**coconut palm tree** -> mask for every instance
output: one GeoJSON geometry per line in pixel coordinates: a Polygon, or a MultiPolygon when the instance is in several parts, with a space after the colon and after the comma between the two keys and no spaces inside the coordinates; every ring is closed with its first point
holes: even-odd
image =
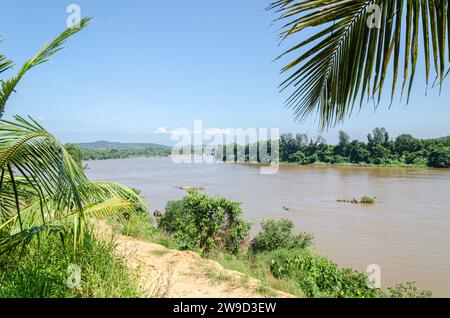
{"type": "MultiPolygon", "coordinates": [[[[90,22],[91,18],[88,17],[81,20],[80,23],[67,29],[52,41],[40,49],[36,55],[29,60],[25,62],[17,74],[8,80],[1,80],[0,97],[0,118],[2,117],[4,112],[6,103],[13,92],[14,92],[17,85],[26,73],[33,68],[49,60],[50,57],[62,49],[64,44],[67,39],[85,28],[90,22]]],[[[13,62],[7,59],[5,55],[0,52],[0,74],[5,71],[13,67],[13,62]]],[[[0,42],[4,41],[0,36],[0,42]]]]}
{"type": "Polygon", "coordinates": [[[293,56],[293,60],[281,70],[288,75],[281,85],[282,90],[290,88],[292,92],[285,104],[294,110],[295,118],[301,121],[315,112],[319,117],[322,130],[340,122],[352,113],[355,105],[363,106],[365,100],[372,99],[377,107],[383,95],[383,89],[387,79],[390,83],[390,103],[398,89],[409,98],[415,77],[418,59],[425,61],[425,86],[435,85],[441,88],[448,69],[448,45],[450,29],[450,7],[447,0],[278,0],[269,5],[269,10],[275,10],[280,17],[275,21],[281,22],[281,40],[294,40],[293,46],[279,57],[293,56]],[[305,29],[313,29],[313,34],[307,37],[303,37],[305,29]],[[436,77],[430,80],[431,72],[436,77]],[[400,76],[402,83],[397,83],[400,76]]]}
{"type": "Polygon", "coordinates": [[[85,175],[83,170],[71,157],[63,145],[34,120],[16,116],[14,121],[0,120],[0,254],[29,241],[35,236],[43,232],[64,234],[70,232],[75,236],[74,248],[82,241],[83,233],[90,218],[104,218],[114,216],[120,216],[126,213],[133,213],[145,205],[144,201],[132,190],[122,185],[110,182],[91,182],[85,175]]]}
{"type": "MultiPolygon", "coordinates": [[[[12,121],[0,119],[0,255],[25,244],[42,233],[51,234],[57,233],[64,236],[70,232],[74,248],[83,241],[83,234],[89,219],[100,218],[133,213],[145,207],[145,202],[132,190],[122,185],[110,182],[91,182],[85,175],[82,167],[76,163],[62,144],[39,124],[31,118],[25,119],[16,115],[12,121]]],[[[67,38],[83,29],[89,21],[89,17],[81,21],[80,27],[67,29],[53,41],[40,50],[32,59],[26,62],[17,75],[10,79],[2,82],[0,93],[0,111],[2,112],[8,100],[23,75],[32,68],[45,62],[60,49],[67,38]]],[[[0,73],[12,67],[12,62],[0,53],[0,73]]]]}

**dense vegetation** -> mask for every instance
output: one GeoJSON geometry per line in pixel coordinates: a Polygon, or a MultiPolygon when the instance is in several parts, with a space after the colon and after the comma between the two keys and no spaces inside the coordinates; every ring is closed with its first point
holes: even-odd
{"type": "Polygon", "coordinates": [[[238,271],[261,280],[263,284],[258,292],[271,297],[270,288],[281,290],[303,297],[430,297],[431,293],[417,288],[414,283],[399,284],[385,291],[373,288],[366,274],[349,269],[343,269],[325,257],[318,255],[312,248],[313,235],[305,233],[295,233],[293,223],[288,220],[267,220],[262,223],[262,230],[249,244],[245,244],[250,225],[242,221],[236,223],[236,219],[240,214],[239,204],[220,198],[213,198],[191,191],[184,199],[168,203],[166,214],[157,223],[145,213],[135,215],[126,222],[111,220],[115,227],[124,234],[158,243],[170,248],[199,251],[206,257],[214,259],[227,268],[238,271]],[[230,222],[225,221],[226,210],[234,210],[235,220],[230,222]],[[240,233],[231,245],[225,243],[233,237],[233,233],[240,233]],[[209,248],[204,248],[206,242],[210,242],[209,248]]]}
{"type": "Polygon", "coordinates": [[[75,297],[94,298],[128,298],[143,297],[144,293],[139,284],[138,273],[128,268],[126,261],[115,255],[115,247],[114,242],[105,242],[89,233],[84,238],[83,243],[76,252],[72,251],[70,243],[74,238],[68,238],[64,242],[56,235],[42,236],[40,241],[33,241],[19,253],[13,253],[5,257],[0,257],[0,298],[71,298],[75,297]],[[79,287],[75,280],[68,284],[72,274],[69,270],[71,265],[79,266],[81,270],[80,275],[81,279],[79,287]]]}
{"type": "Polygon", "coordinates": [[[171,148],[163,145],[142,143],[124,143],[101,141],[97,141],[99,142],[76,144],[74,145],[81,149],[83,160],[95,160],[118,159],[122,159],[140,157],[169,156],[171,153],[171,148]]]}
{"type": "Polygon", "coordinates": [[[324,139],[319,137],[314,140],[308,138],[308,136],[301,134],[294,136],[291,134],[282,135],[280,141],[280,158],[282,161],[303,164],[311,164],[319,162],[333,164],[362,164],[385,165],[402,165],[425,166],[440,168],[446,168],[450,167],[450,154],[449,137],[437,139],[420,140],[410,135],[404,134],[392,140],[385,128],[375,128],[372,133],[368,135],[367,143],[356,140],[351,141],[349,135],[342,131],[339,132],[339,141],[337,145],[328,145],[324,139]]]}
{"type": "MultiPolygon", "coordinates": [[[[310,164],[363,165],[432,167],[437,168],[450,168],[450,137],[431,139],[419,139],[407,134],[403,134],[392,140],[385,128],[376,128],[368,135],[366,143],[358,140],[351,140],[349,135],[343,131],[339,131],[339,141],[337,145],[329,145],[323,137],[310,138],[305,134],[282,134],[278,142],[279,146],[279,161],[286,163],[293,163],[305,165],[310,164]]],[[[225,161],[261,162],[258,149],[260,144],[254,144],[245,146],[234,144],[218,147],[215,156],[225,161]],[[233,153],[232,159],[226,156],[233,153]]],[[[271,141],[268,147],[271,156],[276,158],[276,154],[271,154],[271,141]]]]}
{"type": "MultiPolygon", "coordinates": [[[[337,145],[329,145],[323,137],[311,138],[304,134],[283,134],[278,141],[279,147],[279,158],[281,162],[306,165],[311,164],[361,165],[400,166],[428,167],[437,168],[450,168],[450,136],[433,139],[418,139],[408,134],[403,134],[391,140],[389,133],[383,128],[376,128],[368,135],[367,142],[351,140],[349,135],[343,131],[339,131],[339,141],[337,145]]],[[[171,152],[170,147],[153,144],[139,144],[113,143],[105,141],[85,144],[67,144],[67,148],[76,162],[81,164],[81,160],[121,159],[137,157],[169,156],[171,152]]],[[[259,162],[258,144],[244,146],[235,144],[231,144],[215,150],[217,158],[225,161],[231,159],[226,156],[233,153],[235,161],[242,160],[239,156],[243,157],[246,162],[259,162]]],[[[272,142],[268,141],[268,153],[271,154],[272,142]]],[[[273,158],[277,154],[272,154],[273,158]]]]}
{"type": "Polygon", "coordinates": [[[241,244],[248,236],[251,225],[241,219],[242,211],[239,203],[232,202],[223,198],[212,198],[194,191],[190,191],[188,195],[181,200],[168,202],[165,213],[159,221],[159,226],[168,233],[172,234],[182,248],[198,251],[200,254],[209,253],[213,250],[223,250],[235,254],[239,252],[241,244]]]}
{"type": "MultiPolygon", "coordinates": [[[[70,145],[66,147],[32,118],[26,119],[15,115],[12,120],[0,119],[0,297],[136,297],[142,295],[136,275],[129,270],[124,260],[117,258],[114,254],[114,245],[103,242],[94,236],[89,224],[91,220],[127,214],[131,215],[145,206],[145,202],[132,190],[119,184],[108,182],[91,182],[86,176],[81,165],[82,156],[79,149],[70,145]],[[69,268],[79,267],[79,276],[71,277],[69,268]]],[[[10,96],[16,92],[16,86],[28,71],[42,64],[59,51],[66,40],[86,26],[90,19],[82,19],[79,25],[67,29],[54,40],[45,45],[35,56],[26,62],[15,76],[1,80],[0,95],[0,116],[1,118],[10,96]]],[[[15,65],[0,53],[0,74],[15,65]]]]}

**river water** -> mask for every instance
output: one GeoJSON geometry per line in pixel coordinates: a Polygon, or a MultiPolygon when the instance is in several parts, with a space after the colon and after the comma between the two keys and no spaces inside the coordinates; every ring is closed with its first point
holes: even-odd
{"type": "Polygon", "coordinates": [[[281,167],[278,173],[273,175],[262,175],[258,167],[232,164],[174,164],[170,158],[138,158],[121,160],[89,161],[87,173],[91,179],[115,181],[141,190],[152,209],[163,209],[167,201],[183,198],[185,192],[175,187],[182,185],[202,186],[207,194],[226,197],[231,200],[241,202],[245,219],[255,223],[255,232],[261,220],[268,218],[280,219],[287,218],[294,222],[298,231],[314,233],[315,245],[318,252],[329,257],[340,265],[365,271],[371,263],[381,266],[381,280],[383,289],[398,282],[415,281],[421,289],[432,289],[434,296],[450,297],[450,170],[391,168],[331,167],[291,166],[281,167]],[[337,203],[336,200],[358,198],[365,195],[377,197],[378,203],[372,206],[337,203]]]}

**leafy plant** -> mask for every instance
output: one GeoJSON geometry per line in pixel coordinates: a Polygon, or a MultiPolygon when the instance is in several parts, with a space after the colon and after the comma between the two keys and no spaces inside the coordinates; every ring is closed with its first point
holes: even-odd
{"type": "Polygon", "coordinates": [[[247,238],[251,225],[240,218],[242,213],[239,203],[232,202],[223,198],[212,198],[200,193],[191,191],[182,200],[169,202],[167,205],[165,214],[159,219],[159,226],[164,230],[172,234],[182,247],[186,249],[199,251],[201,253],[208,253],[213,250],[224,250],[234,253],[238,253],[242,242],[247,238]]]}
{"type": "Polygon", "coordinates": [[[405,284],[398,284],[393,287],[389,288],[389,296],[392,298],[429,298],[433,295],[431,291],[425,291],[421,290],[416,286],[414,282],[408,282],[405,284]]]}
{"type": "Polygon", "coordinates": [[[271,251],[279,249],[304,249],[310,247],[313,242],[313,235],[308,233],[294,234],[294,225],[292,221],[288,220],[282,220],[278,221],[274,220],[267,220],[261,223],[262,231],[252,240],[250,248],[254,252],[271,251]]]}
{"type": "Polygon", "coordinates": [[[137,207],[144,206],[145,202],[132,190],[119,184],[108,182],[92,182],[88,180],[80,166],[76,164],[64,146],[34,120],[26,120],[16,115],[15,121],[0,120],[0,254],[4,253],[27,243],[41,232],[60,233],[72,233],[74,240],[74,249],[82,242],[86,223],[89,217],[105,218],[114,215],[120,215],[126,212],[134,213],[137,207]]]}
{"type": "MultiPolygon", "coordinates": [[[[17,85],[26,73],[33,68],[48,61],[50,57],[51,57],[63,48],[65,41],[69,38],[85,28],[89,23],[91,19],[89,17],[81,20],[78,25],[68,28],[52,41],[40,49],[36,55],[29,60],[25,62],[17,74],[8,80],[1,80],[0,99],[0,119],[3,115],[6,104],[10,96],[14,92],[17,85]]],[[[0,73],[1,73],[13,67],[13,62],[9,60],[0,52],[0,73]]],[[[0,37],[0,43],[2,40],[0,37]]]]}
{"type": "Polygon", "coordinates": [[[362,197],[360,202],[363,204],[375,204],[376,202],[376,198],[368,197],[369,196],[364,196],[362,197]]]}
{"type": "Polygon", "coordinates": [[[129,268],[125,260],[115,255],[115,242],[106,242],[95,237],[90,230],[84,237],[82,245],[74,254],[71,250],[71,246],[66,244],[73,239],[68,238],[65,244],[56,236],[41,235],[40,240],[34,240],[20,253],[16,253],[0,256],[0,298],[70,298],[74,297],[95,298],[128,298],[143,297],[144,293],[140,286],[138,273],[129,268]],[[68,282],[71,273],[67,270],[71,264],[79,266],[81,276],[80,286],[69,287],[68,282]]]}
{"type": "Polygon", "coordinates": [[[276,0],[268,7],[279,14],[278,22],[282,23],[281,39],[298,40],[293,46],[278,58],[293,54],[293,60],[283,68],[281,72],[290,74],[281,84],[281,90],[292,88],[293,92],[285,103],[293,109],[296,119],[302,120],[314,113],[318,114],[322,128],[328,127],[341,121],[354,110],[356,103],[361,107],[366,96],[376,102],[380,101],[386,81],[388,72],[392,70],[391,97],[392,102],[396,90],[399,74],[402,78],[401,89],[402,94],[406,90],[409,99],[416,72],[417,61],[421,58],[425,63],[425,85],[429,85],[430,72],[432,68],[436,76],[435,83],[442,88],[444,78],[447,71],[447,40],[450,24],[448,17],[448,1],[444,0],[351,0],[347,1],[335,0],[328,1],[320,0],[311,1],[303,0],[276,0]],[[314,33],[305,39],[303,32],[307,29],[312,29],[314,33]],[[374,7],[379,8],[379,12],[374,11],[374,7]],[[374,24],[369,27],[368,22],[374,24]]]}
{"type": "MultiPolygon", "coordinates": [[[[91,217],[103,218],[124,213],[128,211],[134,212],[136,208],[145,205],[144,201],[130,189],[119,184],[108,182],[92,182],[87,179],[80,164],[80,158],[72,158],[73,150],[70,146],[66,149],[57,139],[31,118],[27,120],[19,116],[15,116],[14,121],[0,120],[0,254],[8,252],[22,245],[27,244],[35,237],[42,233],[68,235],[72,236],[74,250],[82,243],[87,221],[91,217]]],[[[24,75],[33,68],[45,62],[60,50],[67,39],[88,25],[90,18],[84,18],[78,26],[67,29],[54,40],[45,46],[31,59],[24,64],[17,75],[8,80],[3,80],[0,92],[0,118],[9,98],[24,75]]],[[[10,68],[13,63],[0,53],[0,73],[10,68]]]]}
{"type": "Polygon", "coordinates": [[[327,258],[316,255],[312,252],[307,250],[302,251],[296,250],[278,250],[271,262],[271,270],[274,276],[278,278],[286,277],[297,280],[300,289],[309,297],[348,297],[369,298],[379,296],[378,290],[370,288],[368,283],[368,279],[364,274],[348,269],[341,269],[334,263],[327,258]]]}

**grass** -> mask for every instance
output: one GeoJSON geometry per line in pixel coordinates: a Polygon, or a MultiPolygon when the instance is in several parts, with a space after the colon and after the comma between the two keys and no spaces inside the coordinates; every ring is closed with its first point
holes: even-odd
{"type": "MultiPolygon", "coordinates": [[[[226,269],[233,270],[262,281],[262,285],[257,292],[264,296],[271,297],[275,296],[271,290],[274,289],[286,292],[301,297],[305,297],[298,287],[298,283],[291,279],[277,279],[271,274],[270,267],[271,253],[246,254],[233,255],[226,253],[217,253],[208,256],[212,259],[216,261],[226,269]]],[[[109,220],[109,224],[116,230],[124,235],[131,236],[135,238],[162,245],[169,249],[173,249],[177,250],[181,247],[171,235],[162,231],[157,228],[155,223],[150,216],[142,215],[139,220],[134,220],[125,224],[113,219],[109,220]]],[[[221,274],[211,270],[207,270],[206,275],[214,282],[220,283],[229,280],[221,274]]],[[[240,285],[249,285],[244,282],[240,282],[240,285]]]]}
{"type": "Polygon", "coordinates": [[[104,242],[88,232],[82,246],[74,253],[68,243],[66,247],[57,235],[47,236],[31,242],[22,252],[0,257],[0,298],[130,298],[143,297],[144,293],[139,284],[138,272],[131,270],[124,259],[114,255],[114,242],[104,242]],[[68,282],[72,277],[76,278],[75,272],[70,270],[73,265],[80,266],[81,281],[79,287],[75,284],[69,285],[68,282]]]}
{"type": "Polygon", "coordinates": [[[273,252],[266,252],[255,254],[249,253],[237,255],[232,255],[225,253],[210,256],[226,269],[236,271],[257,279],[261,281],[262,285],[259,288],[258,293],[272,297],[275,296],[271,290],[279,290],[293,295],[299,297],[305,297],[305,294],[300,289],[297,282],[292,279],[279,279],[274,277],[271,272],[270,265],[273,256],[273,252]]]}
{"type": "MultiPolygon", "coordinates": [[[[261,282],[255,291],[265,297],[276,297],[275,290],[281,291],[301,298],[314,297],[348,297],[352,298],[381,297],[403,297],[407,298],[430,297],[432,292],[419,290],[413,283],[401,284],[389,289],[387,293],[380,290],[373,290],[368,285],[367,276],[363,273],[357,272],[351,269],[343,269],[329,259],[318,254],[312,248],[279,248],[272,250],[247,251],[235,255],[230,253],[217,251],[203,255],[221,264],[226,269],[242,273],[247,277],[237,280],[211,269],[206,269],[206,274],[214,284],[227,282],[237,286],[249,288],[248,277],[253,277],[261,282]]],[[[132,222],[125,225],[116,222],[115,226],[139,239],[161,244],[171,249],[180,249],[173,237],[157,228],[149,216],[149,221],[132,222]]]]}

